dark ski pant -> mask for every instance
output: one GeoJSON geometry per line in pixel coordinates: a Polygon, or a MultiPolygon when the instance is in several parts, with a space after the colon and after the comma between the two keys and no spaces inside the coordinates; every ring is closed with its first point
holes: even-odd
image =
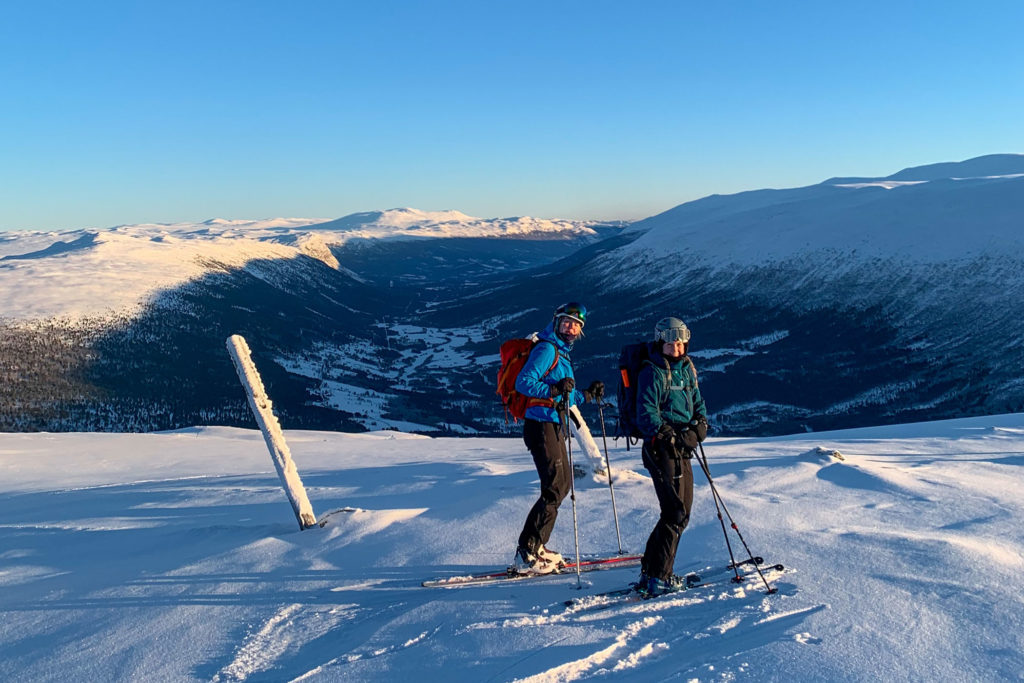
{"type": "Polygon", "coordinates": [[[643,463],[651,474],[660,507],[660,517],[647,542],[641,565],[642,571],[648,576],[667,580],[671,577],[680,536],[689,521],[693,497],[693,477],[690,459],[657,452],[645,442],[642,451],[643,463]]]}
{"type": "Polygon", "coordinates": [[[528,514],[518,541],[519,546],[535,552],[539,545],[547,543],[551,535],[557,516],[559,506],[570,490],[572,475],[561,430],[561,424],[525,419],[524,424],[524,442],[531,453],[540,479],[540,495],[528,514]]]}

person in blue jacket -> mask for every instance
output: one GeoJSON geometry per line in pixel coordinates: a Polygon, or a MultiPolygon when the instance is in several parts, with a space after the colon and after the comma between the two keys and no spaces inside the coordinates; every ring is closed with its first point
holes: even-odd
{"type": "Polygon", "coordinates": [[[573,405],[603,397],[604,383],[595,380],[583,393],[576,389],[571,356],[572,345],[582,336],[587,314],[586,306],[572,301],[557,308],[551,323],[538,335],[539,341],[533,348],[516,381],[516,391],[530,398],[525,415],[523,439],[533,458],[540,480],[540,495],[528,514],[518,541],[516,562],[520,570],[532,573],[552,573],[565,564],[560,554],[546,547],[556,520],[559,506],[570,490],[572,474],[568,460],[565,441],[569,436],[562,433],[562,419],[560,411],[566,411],[573,405]]]}
{"type": "Polygon", "coordinates": [[[693,498],[693,478],[691,459],[700,442],[706,438],[708,425],[705,403],[700,391],[694,366],[688,355],[690,331],[680,318],[669,317],[661,320],[655,325],[655,340],[651,347],[650,359],[644,363],[637,376],[637,406],[636,423],[643,436],[642,459],[651,475],[660,508],[660,516],[647,542],[641,565],[641,575],[635,589],[646,595],[658,595],[684,588],[684,581],[673,574],[674,561],[681,533],[688,524],[693,498]]]}

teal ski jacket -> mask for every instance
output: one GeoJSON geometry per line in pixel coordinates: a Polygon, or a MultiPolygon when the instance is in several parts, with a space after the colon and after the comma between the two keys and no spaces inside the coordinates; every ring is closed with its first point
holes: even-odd
{"type": "Polygon", "coordinates": [[[706,407],[700,392],[695,370],[687,355],[674,362],[658,352],[640,368],[637,380],[637,415],[636,423],[645,439],[653,438],[663,423],[681,426],[700,416],[706,419],[706,407]]]}

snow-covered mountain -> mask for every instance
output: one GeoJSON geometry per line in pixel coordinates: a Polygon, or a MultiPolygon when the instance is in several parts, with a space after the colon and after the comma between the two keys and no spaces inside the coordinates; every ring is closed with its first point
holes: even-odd
{"type": "MultiPolygon", "coordinates": [[[[462,422],[436,410],[417,423],[418,382],[431,386],[439,365],[431,360],[427,378],[408,377],[397,385],[391,362],[415,356],[417,365],[427,359],[422,347],[437,335],[405,335],[388,319],[415,317],[413,312],[442,289],[473,287],[477,281],[551,262],[621,230],[621,225],[526,219],[478,219],[455,212],[431,213],[405,209],[328,221],[304,219],[253,221],[211,220],[196,224],[148,224],[52,233],[0,233],[0,350],[6,362],[0,369],[0,429],[158,429],[202,422],[246,424],[245,410],[224,371],[223,337],[238,332],[249,338],[276,388],[278,405],[300,425],[349,429],[390,426],[436,429],[441,422],[457,427],[462,422]],[[332,375],[335,366],[355,369],[355,377],[332,375]],[[383,421],[384,413],[405,413],[383,421]]],[[[429,350],[443,355],[446,343],[429,350]]]]}
{"type": "MultiPolygon", "coordinates": [[[[581,591],[573,574],[526,582],[452,589],[421,587],[422,580],[504,568],[511,558],[522,520],[536,495],[536,473],[520,439],[431,439],[392,432],[353,434],[289,431],[286,436],[321,526],[300,532],[258,430],[198,428],[163,434],[0,434],[0,681],[100,681],[439,681],[1014,681],[1024,669],[1024,605],[1018,588],[1024,565],[1024,504],[1020,495],[1024,418],[1020,414],[767,439],[710,439],[706,445],[710,473],[752,553],[787,568],[770,579],[779,592],[768,596],[756,575],[739,584],[726,581],[647,602],[600,605],[591,595],[635,581],[636,567],[584,573],[581,591]],[[589,599],[591,607],[563,605],[571,599],[589,599]]],[[[623,550],[639,553],[657,517],[657,502],[639,452],[611,444],[610,453],[623,550]]],[[[692,518],[680,541],[675,570],[721,579],[729,557],[706,480],[698,469],[692,518]]],[[[594,555],[618,553],[607,481],[584,478],[575,482],[580,551],[594,555]]],[[[549,545],[568,554],[574,546],[572,516],[566,499],[549,545]]],[[[730,530],[738,560],[747,555],[730,530]]]]}
{"type": "Polygon", "coordinates": [[[476,219],[457,212],[423,212],[407,209],[357,214],[333,221],[281,219],[256,223],[215,220],[201,224],[126,226],[107,231],[0,234],[0,349],[11,361],[0,369],[0,429],[164,429],[201,423],[248,424],[248,417],[222,345],[229,333],[247,336],[286,427],[448,430],[460,433],[511,431],[493,394],[499,342],[543,327],[557,304],[579,298],[592,309],[586,337],[573,353],[578,377],[614,383],[620,345],[648,337],[655,321],[668,314],[684,318],[693,328],[692,352],[718,433],[763,434],[1024,410],[1024,324],[1019,303],[1024,297],[1024,155],[995,155],[958,163],[911,168],[880,178],[833,178],[816,186],[702,198],[629,226],[526,219],[476,219]]]}
{"type": "Polygon", "coordinates": [[[336,220],[315,225],[314,229],[320,231],[335,231],[342,234],[346,239],[357,238],[371,239],[403,237],[407,238],[426,237],[462,238],[485,237],[533,237],[546,236],[557,239],[564,239],[573,236],[593,236],[597,234],[591,223],[579,221],[541,219],[529,217],[520,217],[485,219],[473,217],[455,210],[430,212],[408,208],[352,214],[336,220]]]}
{"type": "MultiPolygon", "coordinates": [[[[198,223],[124,225],[102,230],[89,229],[54,232],[16,232],[0,233],[0,319],[27,320],[45,318],[117,315],[147,305],[158,292],[177,287],[217,270],[239,269],[254,261],[288,260],[302,256],[311,257],[351,277],[360,277],[340,264],[332,251],[359,245],[359,252],[367,251],[366,242],[380,240],[397,249],[410,249],[422,255],[423,246],[391,245],[396,241],[445,238],[456,241],[515,237],[526,243],[553,239],[584,243],[599,239],[605,226],[577,221],[557,221],[529,218],[480,219],[456,211],[426,212],[413,209],[396,209],[387,211],[355,214],[331,222],[323,219],[281,218],[254,221],[214,219],[198,223]]],[[[369,268],[369,277],[379,276],[380,268],[369,268]]],[[[537,265],[535,253],[527,262],[519,265],[537,265]]]]}
{"type": "MultiPolygon", "coordinates": [[[[717,427],[731,432],[766,433],[1024,409],[1024,317],[1024,155],[996,155],[962,162],[908,169],[884,178],[834,179],[815,186],[706,197],[634,224],[599,250],[585,251],[533,275],[511,305],[490,310],[508,314],[557,299],[580,298],[592,306],[591,320],[576,359],[578,376],[612,378],[620,345],[649,335],[655,321],[668,314],[684,318],[693,327],[692,349],[717,427]]],[[[482,302],[471,296],[450,304],[451,320],[463,319],[482,302]]],[[[498,328],[498,336],[512,334],[522,321],[498,328]]]]}
{"type": "Polygon", "coordinates": [[[761,190],[726,196],[713,196],[685,204],[629,226],[629,231],[643,235],[631,245],[617,252],[614,257],[632,257],[651,264],[673,254],[722,270],[778,264],[815,257],[836,277],[875,261],[908,264],[946,263],[986,255],[1024,254],[1024,155],[994,155],[955,164],[941,164],[904,170],[885,178],[833,179],[814,186],[782,190],[761,190]]]}

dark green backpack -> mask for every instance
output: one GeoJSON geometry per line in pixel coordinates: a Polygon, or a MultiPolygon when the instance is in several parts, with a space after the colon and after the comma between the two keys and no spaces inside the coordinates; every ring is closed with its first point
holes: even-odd
{"type": "MultiPolygon", "coordinates": [[[[622,347],[619,358],[618,415],[618,424],[615,438],[626,437],[627,451],[630,445],[637,442],[642,438],[642,434],[636,422],[637,406],[637,379],[644,362],[654,362],[655,358],[661,359],[668,371],[668,362],[656,350],[656,342],[639,342],[622,347]]],[[[692,362],[687,356],[687,360],[693,368],[692,362]]],[[[666,393],[668,388],[666,377],[666,393]]]]}

